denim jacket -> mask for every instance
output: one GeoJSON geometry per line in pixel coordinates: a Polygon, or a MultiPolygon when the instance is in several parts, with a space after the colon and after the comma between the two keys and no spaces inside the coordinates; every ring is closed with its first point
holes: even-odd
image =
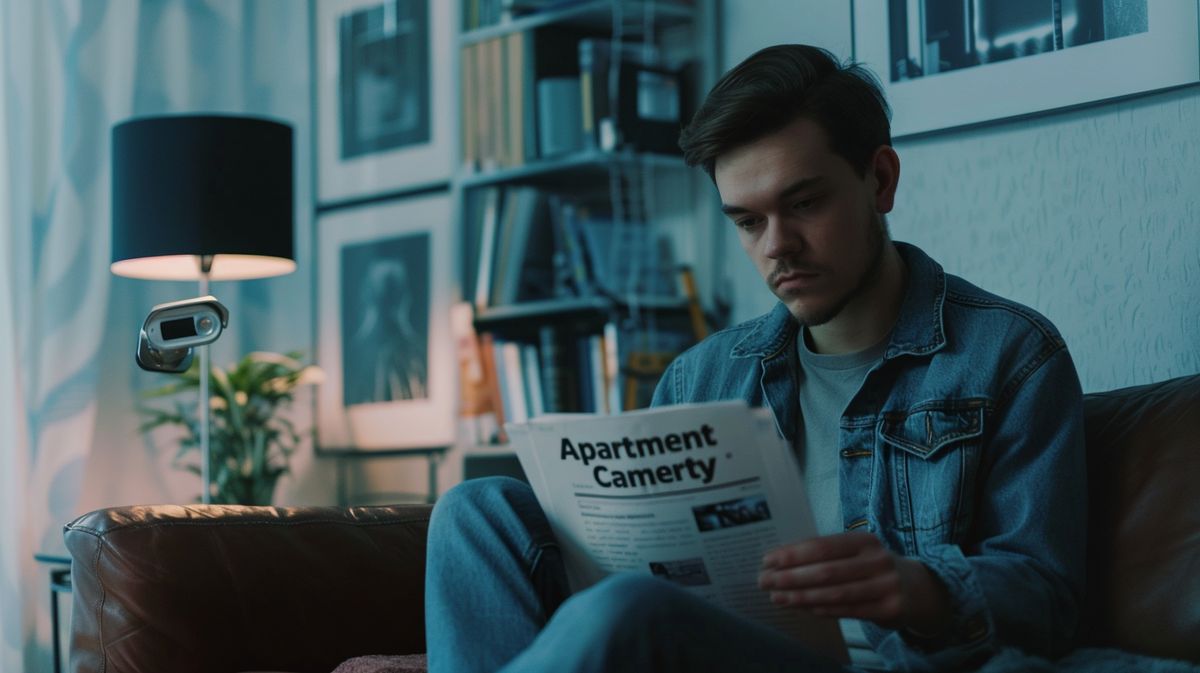
{"type": "MultiPolygon", "coordinates": [[[[1046,656],[1058,656],[1071,647],[1076,633],[1085,574],[1086,476],[1082,423],[1082,395],[1073,363],[1057,330],[1037,312],[986,292],[951,274],[913,245],[895,243],[909,270],[902,307],[882,360],[873,367],[840,418],[840,502],[845,530],[873,531],[893,552],[922,560],[947,588],[955,615],[951,629],[936,642],[863,622],[875,650],[897,670],[953,670],[976,666],[1004,645],[1046,656]]],[[[797,324],[782,303],[768,314],[712,335],[674,360],[655,391],[654,405],[739,398],[773,410],[780,433],[794,444],[798,431],[797,324]]]]}

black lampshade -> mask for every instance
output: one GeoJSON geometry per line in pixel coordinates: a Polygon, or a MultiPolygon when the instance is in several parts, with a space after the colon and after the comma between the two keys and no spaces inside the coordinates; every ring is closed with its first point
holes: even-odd
{"type": "Polygon", "coordinates": [[[112,271],[119,275],[147,279],[192,280],[201,278],[199,258],[213,256],[209,279],[231,280],[282,275],[295,269],[293,243],[293,131],[289,125],[259,118],[207,115],[184,115],[132,119],[113,127],[112,271]]]}

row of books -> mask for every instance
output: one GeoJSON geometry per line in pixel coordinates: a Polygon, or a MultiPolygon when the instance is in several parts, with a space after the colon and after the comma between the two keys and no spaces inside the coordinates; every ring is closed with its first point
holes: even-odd
{"type": "Polygon", "coordinates": [[[669,238],[657,233],[653,227],[641,222],[619,222],[559,197],[530,187],[497,185],[470,190],[465,202],[463,220],[467,240],[464,287],[473,288],[472,299],[477,309],[555,298],[601,296],[613,297],[650,296],[658,298],[681,297],[677,267],[669,238]]]}
{"type": "Polygon", "coordinates": [[[663,371],[675,356],[704,336],[685,320],[644,321],[639,324],[608,322],[598,331],[582,331],[565,322],[544,324],[520,340],[490,332],[476,333],[473,322],[473,307],[466,301],[454,306],[451,313],[459,367],[460,399],[460,438],[470,444],[504,443],[503,422],[520,421],[547,413],[595,412],[612,413],[648,407],[663,371]]]}
{"type": "MultiPolygon", "coordinates": [[[[648,406],[661,373],[673,357],[695,341],[686,329],[669,328],[661,331],[636,330],[623,332],[611,321],[598,333],[579,332],[566,325],[545,325],[538,328],[535,340],[510,339],[486,332],[476,337],[472,331],[465,343],[460,343],[460,367],[464,404],[462,411],[464,417],[490,416],[485,423],[475,424],[492,432],[502,429],[505,422],[522,422],[547,413],[614,413],[648,406]]],[[[499,437],[473,436],[465,439],[476,444],[504,440],[501,431],[499,437]]]]}
{"type": "Polygon", "coordinates": [[[656,48],[629,43],[617,43],[560,28],[514,32],[463,46],[462,59],[462,161],[467,172],[519,167],[535,161],[590,150],[612,151],[623,147],[643,152],[678,153],[677,140],[681,122],[682,71],[661,65],[656,48]],[[613,67],[613,53],[620,54],[619,67],[613,67]]]}
{"type": "Polygon", "coordinates": [[[493,352],[484,354],[485,364],[490,357],[494,362],[501,403],[501,412],[506,421],[520,422],[548,413],[582,412],[587,413],[609,413],[622,408],[618,379],[620,367],[618,359],[616,333],[611,327],[603,333],[576,335],[554,325],[545,325],[538,329],[538,343],[510,341],[486,333],[482,344],[493,352]]]}

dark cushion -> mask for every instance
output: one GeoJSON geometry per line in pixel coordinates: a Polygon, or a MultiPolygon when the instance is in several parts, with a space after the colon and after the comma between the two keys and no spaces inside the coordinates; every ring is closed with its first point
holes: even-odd
{"type": "Polygon", "coordinates": [[[228,673],[251,670],[327,673],[351,657],[376,653],[419,653],[425,650],[423,615],[425,545],[430,507],[425,504],[389,507],[301,508],[218,506],[146,506],[106,509],[87,514],[68,525],[64,539],[73,559],[74,602],[71,670],[77,673],[228,673]]]}
{"type": "Polygon", "coordinates": [[[1153,384],[1084,396],[1089,468],[1090,515],[1089,536],[1089,609],[1085,612],[1092,618],[1090,643],[1200,663],[1200,374],[1153,384]]]}

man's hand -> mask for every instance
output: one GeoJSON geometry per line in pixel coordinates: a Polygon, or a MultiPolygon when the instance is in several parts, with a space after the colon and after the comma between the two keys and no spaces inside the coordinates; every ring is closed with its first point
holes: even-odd
{"type": "Polygon", "coordinates": [[[851,532],[814,538],[772,550],[763,557],[763,569],[759,576],[759,587],[769,591],[772,602],[781,605],[803,607],[818,616],[869,620],[885,628],[906,629],[924,636],[939,636],[948,625],[951,617],[949,598],[944,586],[921,561],[893,554],[873,533],[851,532]]]}

